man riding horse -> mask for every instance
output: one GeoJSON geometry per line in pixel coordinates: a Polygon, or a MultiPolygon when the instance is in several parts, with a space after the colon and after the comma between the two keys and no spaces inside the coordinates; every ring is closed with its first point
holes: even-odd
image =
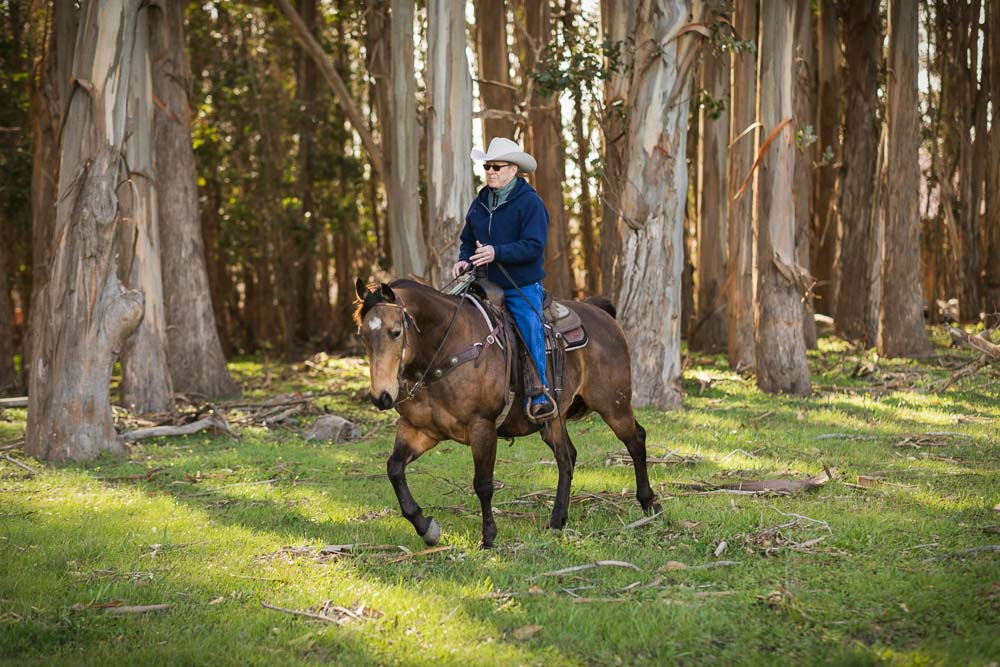
{"type": "Polygon", "coordinates": [[[504,138],[493,138],[486,153],[472,149],[471,160],[484,162],[487,183],[480,191],[469,209],[461,236],[459,260],[454,264],[452,272],[454,279],[472,267],[486,267],[486,278],[504,289],[506,303],[522,335],[538,373],[543,392],[531,397],[527,415],[534,421],[544,421],[555,416],[557,409],[548,388],[544,334],[542,318],[543,294],[540,280],[545,276],[543,264],[549,217],[543,202],[533,187],[523,178],[517,177],[518,172],[530,173],[537,168],[536,160],[511,140],[504,138]]]}

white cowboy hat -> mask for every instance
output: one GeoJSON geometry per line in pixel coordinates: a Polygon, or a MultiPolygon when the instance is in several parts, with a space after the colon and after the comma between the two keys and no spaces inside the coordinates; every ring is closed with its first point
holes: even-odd
{"type": "Polygon", "coordinates": [[[477,149],[472,150],[470,156],[473,161],[503,161],[517,165],[521,171],[528,173],[533,172],[537,167],[537,162],[531,155],[521,150],[521,146],[509,139],[496,137],[491,140],[488,149],[485,153],[477,149]]]}

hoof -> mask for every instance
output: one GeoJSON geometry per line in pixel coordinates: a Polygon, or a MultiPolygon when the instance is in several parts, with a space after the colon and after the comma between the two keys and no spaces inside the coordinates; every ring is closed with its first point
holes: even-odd
{"type": "Polygon", "coordinates": [[[421,535],[422,538],[426,545],[431,546],[435,546],[439,541],[441,533],[441,528],[439,524],[435,519],[431,518],[427,529],[425,533],[421,535]]]}
{"type": "Polygon", "coordinates": [[[662,507],[660,503],[653,501],[649,506],[644,509],[645,514],[648,516],[662,513],[662,507]]]}

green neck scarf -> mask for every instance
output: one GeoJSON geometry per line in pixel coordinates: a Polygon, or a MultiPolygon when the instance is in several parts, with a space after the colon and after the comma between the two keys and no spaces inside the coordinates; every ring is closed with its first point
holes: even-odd
{"type": "Polygon", "coordinates": [[[516,185],[518,179],[515,177],[506,185],[500,188],[491,188],[491,209],[495,209],[505,202],[510,193],[516,185]]]}

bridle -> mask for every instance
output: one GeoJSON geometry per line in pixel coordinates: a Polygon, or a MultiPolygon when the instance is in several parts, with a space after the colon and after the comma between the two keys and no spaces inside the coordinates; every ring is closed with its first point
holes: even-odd
{"type": "Polygon", "coordinates": [[[372,307],[384,306],[401,309],[403,316],[402,348],[397,372],[397,383],[401,388],[406,387],[405,396],[397,400],[396,404],[412,399],[417,392],[429,383],[428,375],[441,353],[455,325],[461,306],[464,302],[464,298],[459,302],[442,339],[423,372],[415,373],[416,381],[412,382],[406,378],[405,367],[406,354],[409,326],[412,322],[413,327],[420,333],[419,326],[397,294],[395,299],[400,303],[379,302],[372,307]]]}

